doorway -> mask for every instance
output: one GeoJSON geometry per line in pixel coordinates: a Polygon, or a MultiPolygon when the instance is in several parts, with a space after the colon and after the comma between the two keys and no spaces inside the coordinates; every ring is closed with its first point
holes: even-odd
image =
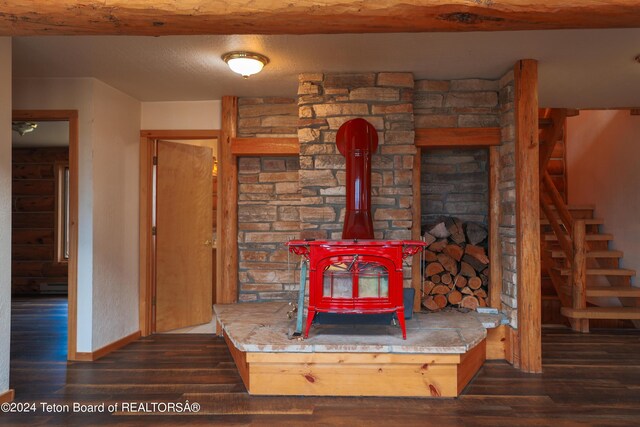
{"type": "Polygon", "coordinates": [[[216,161],[219,130],[207,131],[141,131],[140,180],[140,329],[143,336],[158,332],[166,332],[177,329],[181,331],[185,328],[211,321],[217,286],[216,226],[219,220],[216,205],[218,190],[216,161]]]}
{"type": "Polygon", "coordinates": [[[78,160],[78,114],[76,110],[13,110],[13,181],[12,192],[13,210],[12,233],[12,295],[26,295],[28,300],[44,295],[55,295],[58,301],[66,297],[67,313],[67,329],[66,360],[76,360],[77,276],[78,160]]]}

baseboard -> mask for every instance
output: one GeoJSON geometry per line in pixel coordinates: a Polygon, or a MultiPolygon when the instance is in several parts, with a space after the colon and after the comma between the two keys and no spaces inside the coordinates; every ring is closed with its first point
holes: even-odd
{"type": "Polygon", "coordinates": [[[74,360],[79,361],[93,361],[97,360],[114,351],[121,348],[130,343],[140,338],[141,336],[141,331],[137,331],[133,333],[109,344],[93,352],[77,352],[74,360]]]}
{"type": "Polygon", "coordinates": [[[0,395],[0,403],[12,402],[14,400],[15,394],[13,389],[10,389],[5,392],[1,394],[0,395]]]}

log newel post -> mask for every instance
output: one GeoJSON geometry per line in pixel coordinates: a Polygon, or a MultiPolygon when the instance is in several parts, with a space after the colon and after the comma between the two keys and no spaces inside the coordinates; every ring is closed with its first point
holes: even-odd
{"type": "MultiPolygon", "coordinates": [[[[572,277],[571,276],[572,286],[573,309],[586,309],[586,272],[587,268],[586,255],[586,225],[584,220],[575,220],[574,223],[572,236],[573,248],[572,277]]],[[[587,319],[581,319],[573,323],[573,329],[582,332],[588,332],[589,324],[587,319]]]]}

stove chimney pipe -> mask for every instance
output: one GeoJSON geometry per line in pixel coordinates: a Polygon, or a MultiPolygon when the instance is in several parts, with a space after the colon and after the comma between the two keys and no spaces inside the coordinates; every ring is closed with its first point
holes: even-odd
{"type": "Polygon", "coordinates": [[[339,151],[346,158],[346,212],[342,235],[342,239],[374,239],[371,211],[371,156],[377,150],[378,138],[375,128],[367,121],[361,118],[357,118],[345,122],[339,129],[336,136],[336,143],[339,151]]]}

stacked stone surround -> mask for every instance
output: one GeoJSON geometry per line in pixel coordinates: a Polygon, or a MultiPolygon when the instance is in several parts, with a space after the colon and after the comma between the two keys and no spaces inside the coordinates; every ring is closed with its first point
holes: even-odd
{"type": "Polygon", "coordinates": [[[488,226],[488,149],[463,149],[450,149],[424,150],[421,157],[421,199],[422,225],[431,224],[438,221],[443,216],[460,218],[464,222],[474,222],[488,226]]]}
{"type": "Polygon", "coordinates": [[[502,253],[503,284],[501,297],[502,305],[502,311],[507,314],[513,327],[517,327],[517,269],[516,246],[516,195],[515,144],[515,115],[514,98],[515,84],[513,71],[510,71],[499,80],[501,144],[499,148],[500,158],[500,175],[499,180],[500,202],[500,210],[499,231],[502,253]]]}
{"type": "Polygon", "coordinates": [[[354,118],[361,117],[370,122],[378,131],[379,147],[372,157],[372,210],[375,239],[407,239],[411,238],[412,216],[412,168],[415,151],[414,139],[413,94],[414,82],[412,73],[300,74],[298,92],[299,120],[298,137],[300,142],[301,230],[302,238],[329,239],[341,239],[345,209],[345,159],[336,148],[336,132],[343,123],[354,118]]]}
{"type": "MultiPolygon", "coordinates": [[[[239,301],[290,300],[298,286],[297,265],[294,258],[289,265],[289,255],[283,242],[299,237],[300,223],[299,209],[300,197],[298,170],[299,170],[299,157],[240,157],[238,161],[238,221],[239,301]]],[[[242,137],[253,137],[296,136],[298,118],[296,101],[290,98],[240,98],[239,102],[238,135],[242,137]]]]}

